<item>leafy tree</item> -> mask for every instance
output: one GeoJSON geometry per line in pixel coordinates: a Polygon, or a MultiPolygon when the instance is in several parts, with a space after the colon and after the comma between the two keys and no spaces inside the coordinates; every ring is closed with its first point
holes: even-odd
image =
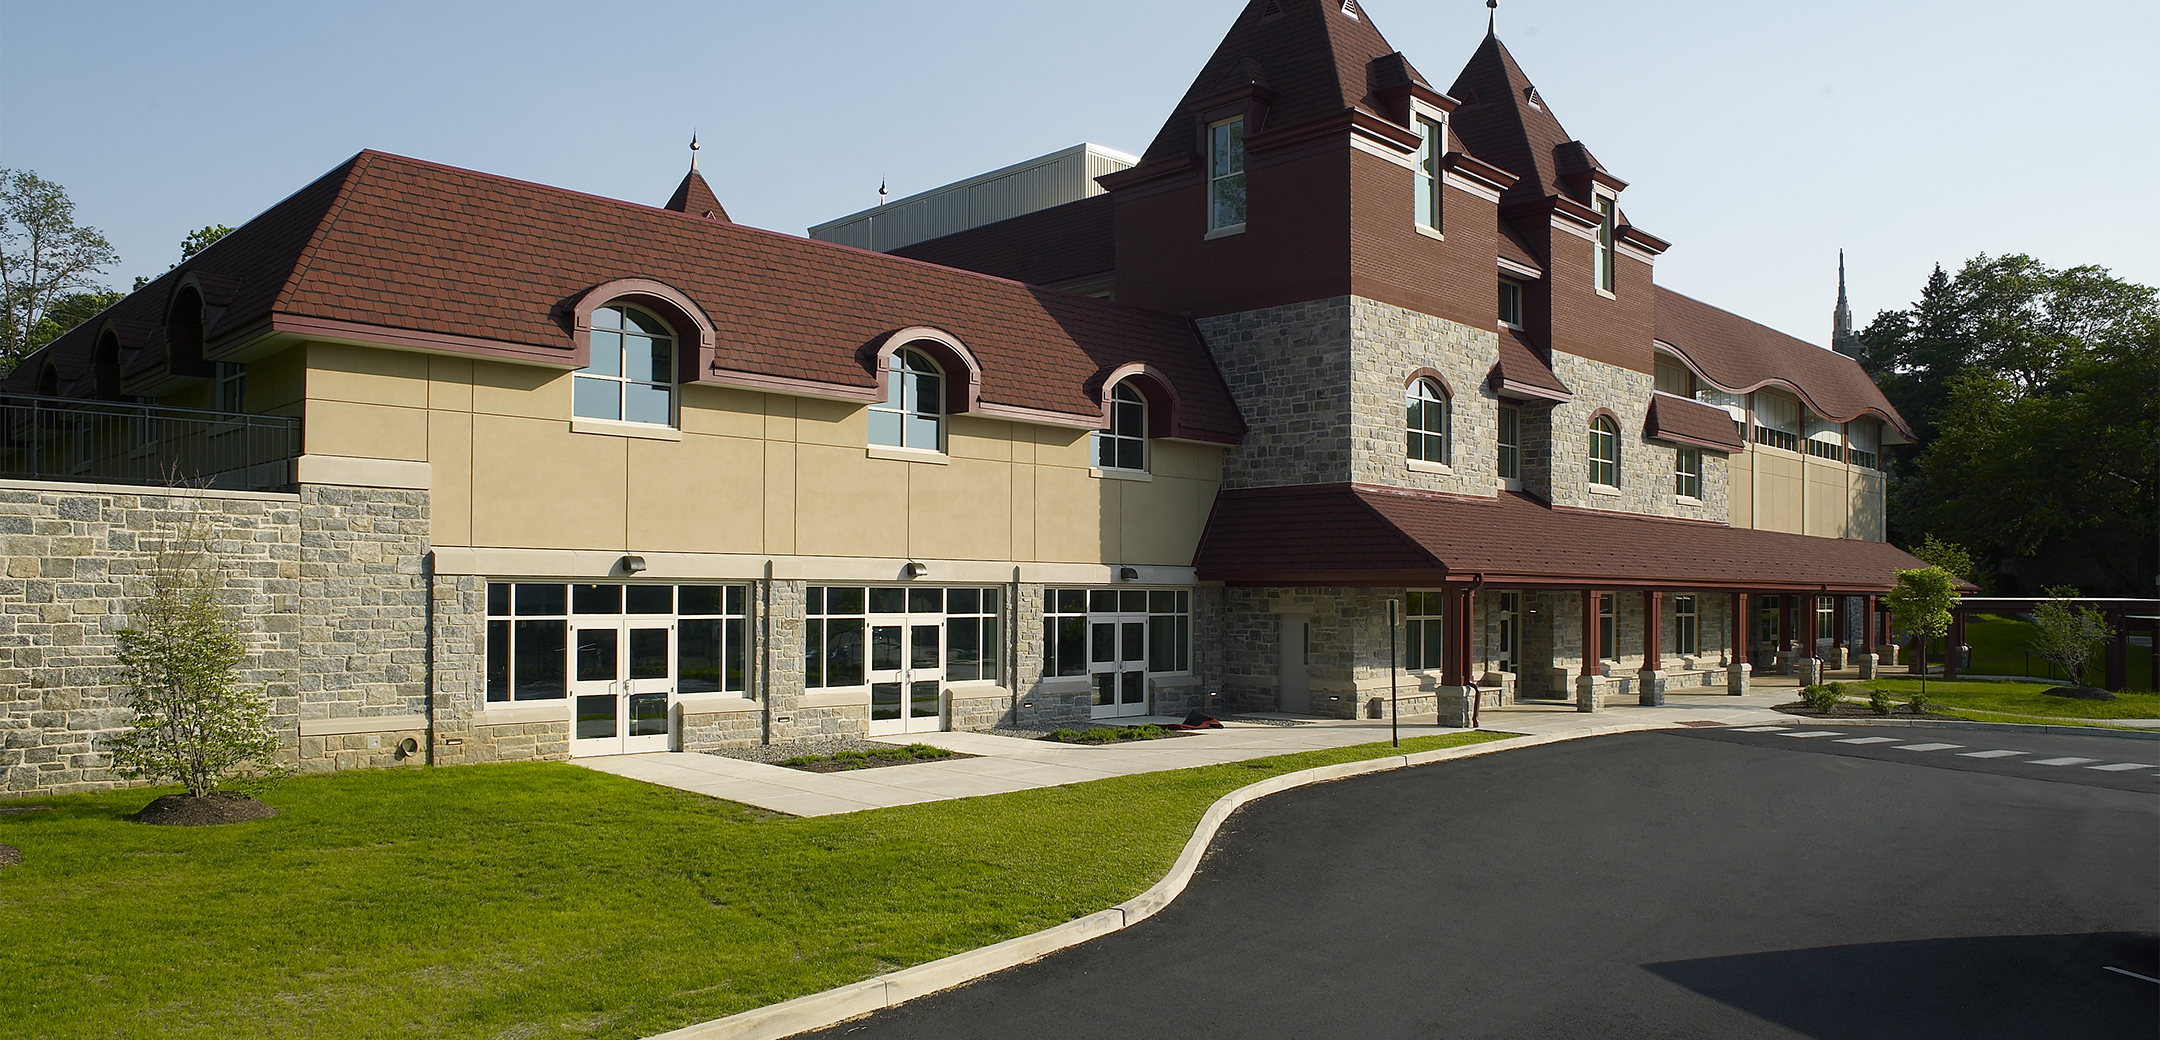
{"type": "Polygon", "coordinates": [[[234,230],[231,226],[216,224],[191,231],[183,241],[181,248],[181,262],[188,260],[234,230]]]}
{"type": "Polygon", "coordinates": [[[5,375],[28,353],[55,306],[72,294],[98,291],[96,277],[119,258],[100,231],[74,223],[74,206],[63,187],[26,170],[0,170],[0,304],[0,375],[5,375]]]}
{"type": "Polygon", "coordinates": [[[2090,660],[2114,634],[2103,612],[2093,608],[2075,606],[2080,591],[2072,587],[2060,586],[2047,589],[2049,598],[2036,606],[2034,617],[2038,631],[2031,644],[2033,651],[2045,659],[2063,667],[2074,686],[2085,686],[2085,673],[2090,660]]]}
{"type": "Polygon", "coordinates": [[[1946,636],[1953,617],[1953,609],[1961,599],[1955,588],[1953,576],[1941,567],[1932,565],[1924,568],[1897,571],[1896,585],[1886,599],[1886,605],[1898,627],[1918,636],[1917,660],[1921,676],[1921,690],[1924,697],[1929,639],[1946,636]]]}
{"type": "Polygon", "coordinates": [[[238,669],[248,656],[238,614],[217,600],[227,575],[211,548],[215,531],[206,516],[188,521],[155,563],[147,593],[130,610],[131,627],[119,632],[117,659],[133,692],[135,717],[131,729],[105,742],[116,769],[127,777],[179,784],[197,798],[229,783],[247,784],[264,781],[285,771],[271,763],[281,745],[270,723],[266,691],[241,687],[238,669]]]}
{"type": "Polygon", "coordinates": [[[1975,574],[1974,564],[1970,555],[1962,545],[1944,542],[1930,534],[1925,536],[1921,544],[1908,550],[1911,555],[1927,563],[1940,568],[1957,578],[1972,580],[1975,574]]]}
{"type": "Polygon", "coordinates": [[[95,317],[107,308],[125,298],[126,294],[112,290],[97,290],[71,294],[55,302],[40,320],[25,344],[25,352],[34,351],[95,317]]]}

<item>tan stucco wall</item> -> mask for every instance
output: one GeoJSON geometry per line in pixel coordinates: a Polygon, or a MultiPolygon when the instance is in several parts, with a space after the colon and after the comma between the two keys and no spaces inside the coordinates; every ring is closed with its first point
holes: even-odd
{"type": "Polygon", "coordinates": [[[305,355],[306,452],[431,463],[434,541],[436,545],[563,549],[1189,566],[1220,477],[1221,447],[1152,441],[1149,480],[1117,480],[1090,475],[1087,431],[960,416],[950,419],[943,463],[873,457],[867,449],[867,410],[860,405],[708,387],[684,388],[678,441],[572,431],[570,373],[504,363],[329,344],[307,344],[305,355]]]}
{"type": "Polygon", "coordinates": [[[1885,537],[1884,480],[1880,472],[1753,444],[1745,451],[1732,457],[1731,525],[1823,537],[1881,540],[1885,537]]]}

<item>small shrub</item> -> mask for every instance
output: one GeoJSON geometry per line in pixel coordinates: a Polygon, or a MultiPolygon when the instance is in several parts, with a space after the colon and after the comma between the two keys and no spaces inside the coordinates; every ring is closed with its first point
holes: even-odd
{"type": "Polygon", "coordinates": [[[930,760],[941,759],[953,756],[954,752],[948,749],[917,743],[908,746],[902,750],[905,755],[920,760],[930,760]]]}
{"type": "Polygon", "coordinates": [[[1819,684],[1814,684],[1803,689],[1802,696],[1805,702],[1813,709],[1826,715],[1834,712],[1836,708],[1843,700],[1841,684],[1836,686],[1819,684]]]}
{"type": "Polygon", "coordinates": [[[810,755],[799,755],[783,760],[781,765],[791,767],[799,767],[809,765],[823,760],[820,756],[810,755]]]}
{"type": "Polygon", "coordinates": [[[910,752],[907,748],[897,747],[889,747],[876,749],[868,753],[870,757],[887,760],[903,760],[912,757],[910,752]]]}
{"type": "Polygon", "coordinates": [[[1842,699],[1848,691],[1847,685],[1841,681],[1835,681],[1828,684],[1832,692],[1842,699]]]}
{"type": "Polygon", "coordinates": [[[1908,699],[1907,706],[1914,715],[1921,715],[1926,713],[1930,703],[1924,694],[1914,694],[1908,699]]]}
{"type": "Polygon", "coordinates": [[[1871,690],[1869,701],[1870,706],[1877,715],[1886,717],[1892,714],[1895,708],[1895,703],[1888,693],[1880,689],[1871,690]]]}
{"type": "Polygon", "coordinates": [[[840,762],[862,762],[868,760],[868,753],[860,751],[842,751],[833,755],[832,760],[840,762]]]}
{"type": "Polygon", "coordinates": [[[1079,741],[1083,735],[1080,731],[1069,728],[1061,728],[1051,733],[1051,738],[1056,741],[1070,743],[1079,741]]]}

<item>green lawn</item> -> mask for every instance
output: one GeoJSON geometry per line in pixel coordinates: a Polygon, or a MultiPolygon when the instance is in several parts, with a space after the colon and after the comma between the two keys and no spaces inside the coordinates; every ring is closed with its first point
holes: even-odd
{"type": "MultiPolygon", "coordinates": [[[[2042,692],[2058,684],[1997,681],[1946,681],[1931,679],[1926,684],[1927,697],[1933,706],[1980,721],[2050,723],[2066,720],[2086,720],[2104,724],[2106,720],[2160,718],[2160,693],[2118,693],[2115,701],[2089,701],[2047,696],[2042,692]]],[[[1848,697],[1865,702],[1867,688],[1876,687],[1888,692],[1901,703],[1922,688],[1918,679],[1886,678],[1858,685],[1862,692],[1848,697]]]]}
{"type": "MultiPolygon", "coordinates": [[[[2047,680],[2056,685],[2067,683],[2068,679],[2061,669],[2028,652],[2037,628],[2029,621],[2021,618],[1989,614],[1974,614],[1967,619],[1966,642],[1972,649],[1971,675],[2024,676],[2047,680]]],[[[2127,655],[2127,684],[2132,690],[2154,690],[2150,648],[2131,646],[2127,655]]],[[[2087,683],[2099,686],[2105,679],[2106,662],[2104,654],[2095,656],[2088,666],[2087,683]]],[[[1939,661],[1941,642],[1936,641],[1936,657],[1939,661]]]]}
{"type": "MultiPolygon", "coordinates": [[[[217,828],[142,827],[122,819],[161,792],[143,790],[31,800],[51,810],[0,817],[0,841],[23,849],[27,863],[0,872],[0,1037],[124,1037],[638,1037],[802,995],[1038,930],[1114,905],[1147,889],[1169,868],[1206,807],[1222,794],[1274,774],[1398,753],[1376,744],[987,797],[812,819],[786,817],[556,763],[356,772],[289,780],[263,797],[282,814],[267,821],[217,828]]],[[[1402,752],[1479,743],[1502,735],[1477,733],[1405,740],[1402,752]]]]}

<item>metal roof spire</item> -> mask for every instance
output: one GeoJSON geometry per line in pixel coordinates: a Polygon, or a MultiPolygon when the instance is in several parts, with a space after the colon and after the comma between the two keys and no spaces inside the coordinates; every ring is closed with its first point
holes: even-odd
{"type": "Polygon", "coordinates": [[[1496,18],[1497,14],[1498,0],[1487,0],[1487,6],[1489,10],[1488,35],[1489,38],[1496,36],[1496,18]]]}
{"type": "Polygon", "coordinates": [[[694,128],[692,141],[689,146],[692,153],[691,160],[691,171],[697,171],[697,154],[700,148],[697,131],[694,128]]]}

